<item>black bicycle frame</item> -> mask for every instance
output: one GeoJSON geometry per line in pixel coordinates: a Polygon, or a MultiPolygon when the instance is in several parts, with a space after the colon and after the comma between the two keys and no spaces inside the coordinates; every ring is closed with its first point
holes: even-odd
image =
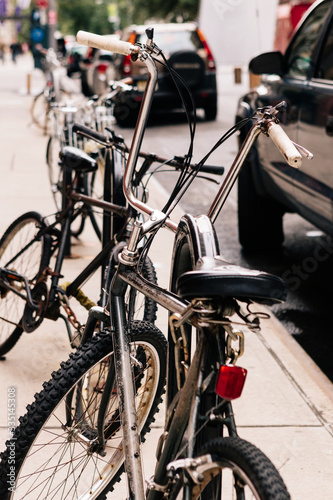
{"type": "MultiPolygon", "coordinates": [[[[68,192],[67,186],[72,185],[72,172],[64,167],[63,198],[64,202],[63,209],[57,216],[57,220],[52,224],[40,229],[32,240],[22,249],[7,263],[5,267],[9,266],[32,245],[42,237],[46,235],[52,235],[56,226],[60,224],[61,228],[60,237],[58,241],[58,251],[54,268],[51,272],[51,281],[49,301],[50,305],[55,299],[63,262],[65,257],[70,254],[70,227],[71,221],[74,211],[74,205],[76,201],[81,201],[92,207],[103,208],[103,226],[104,232],[102,249],[98,254],[72,282],[67,288],[66,293],[68,297],[73,296],[86,280],[100,267],[102,268],[102,280],[104,275],[104,268],[106,264],[110,253],[117,242],[125,238],[126,224],[130,212],[125,205],[118,205],[109,201],[101,201],[78,193],[74,190],[68,192]],[[115,214],[120,216],[116,226],[111,227],[111,219],[110,214],[115,214]],[[112,229],[118,229],[116,238],[110,239],[112,229]]],[[[111,168],[115,168],[116,182],[121,183],[120,179],[122,178],[120,153],[115,149],[110,149],[108,152],[105,165],[105,175],[108,185],[105,191],[106,196],[111,199],[111,168]]],[[[27,295],[26,300],[22,295],[11,289],[15,293],[28,302],[31,307],[34,307],[31,297],[30,289],[27,289],[27,295]]],[[[8,288],[4,281],[1,286],[8,288]]],[[[50,316],[54,319],[54,315],[50,316]]]]}

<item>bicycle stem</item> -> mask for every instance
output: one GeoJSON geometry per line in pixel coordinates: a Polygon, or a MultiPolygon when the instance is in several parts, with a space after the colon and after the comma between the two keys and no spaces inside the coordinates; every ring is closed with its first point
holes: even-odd
{"type": "MultiPolygon", "coordinates": [[[[138,158],[152,102],[155,88],[157,83],[157,69],[156,64],[149,53],[143,51],[139,53],[140,60],[145,63],[148,71],[148,79],[141,105],[138,118],[134,132],[123,180],[123,190],[128,203],[134,208],[140,212],[150,216],[157,211],[145,203],[135,197],[133,193],[133,185],[134,173],[138,158]]],[[[175,232],[178,225],[170,220],[166,220],[164,225],[175,232]]]]}

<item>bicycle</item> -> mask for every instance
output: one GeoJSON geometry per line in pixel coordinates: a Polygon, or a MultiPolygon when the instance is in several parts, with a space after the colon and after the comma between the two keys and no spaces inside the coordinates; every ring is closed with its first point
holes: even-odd
{"type": "MultiPolygon", "coordinates": [[[[81,286],[101,267],[101,289],[100,302],[104,300],[104,273],[110,254],[116,259],[112,252],[116,244],[127,240],[132,219],[135,215],[132,209],[128,208],[121,189],[124,156],[127,148],[121,140],[114,135],[109,137],[78,124],[74,130],[100,143],[105,149],[104,173],[105,179],[104,200],[99,200],[87,195],[87,174],[97,171],[97,161],[79,149],[66,146],[62,151],[60,169],[63,173],[62,198],[62,210],[55,214],[55,221],[50,224],[37,212],[29,212],[22,215],[11,224],[5,232],[0,241],[0,357],[8,353],[14,346],[24,331],[30,333],[37,329],[45,318],[56,320],[61,317],[65,322],[71,346],[77,346],[80,338],[80,324],[69,304],[69,297],[75,297],[88,309],[93,303],[82,293],[81,286]],[[71,227],[76,218],[85,210],[93,217],[92,207],[103,211],[102,249],[98,254],[65,289],[60,284],[62,264],[65,256],[70,255],[70,245],[71,227]],[[55,260],[53,267],[50,262],[54,256],[55,260]],[[71,325],[75,330],[75,337],[71,329],[71,325]],[[61,313],[63,307],[66,315],[61,313]]],[[[156,311],[155,301],[145,300],[141,303],[143,318],[154,322],[156,311]]],[[[149,279],[156,280],[156,275],[152,262],[148,261],[144,271],[149,279]]],[[[132,292],[132,313],[140,307],[132,292]]]]}
{"type": "MultiPolygon", "coordinates": [[[[3,478],[0,483],[0,491],[4,498],[36,498],[38,492],[45,498],[103,498],[113,487],[126,467],[129,498],[143,499],[212,498],[254,498],[262,500],[286,500],[290,497],[282,478],[271,462],[257,447],[239,438],[231,401],[240,396],[245,382],[246,371],[235,364],[244,350],[244,337],[240,325],[256,331],[259,327],[261,314],[250,310],[253,302],[270,305],[285,300],[287,290],[283,280],[270,274],[231,265],[221,258],[213,225],[257,136],[262,132],[271,137],[291,165],[299,167],[302,160],[299,152],[277,123],[278,108],[262,108],[252,118],[255,122],[227,174],[206,216],[184,215],[178,225],[169,219],[170,210],[193,178],[193,171],[161,212],[136,197],[133,189],[136,163],[156,82],[156,68],[153,57],[162,53],[153,41],[153,30],[147,30],[148,39],[145,45],[136,46],[123,42],[108,43],[101,37],[83,32],[78,33],[78,42],[126,54],[145,62],[150,75],[124,175],[124,193],[130,205],[148,216],[147,220],[135,222],[127,246],[121,249],[116,274],[109,278],[110,292],[106,307],[95,307],[90,310],[81,347],[52,376],[20,422],[1,457],[0,470],[4,479],[9,471],[10,447],[15,441],[14,492],[8,492],[3,478]],[[142,253],[138,251],[141,239],[163,226],[175,231],[175,238],[169,291],[147,281],[139,271],[150,242],[149,238],[142,253]],[[157,445],[155,473],[144,489],[140,442],[146,430],[142,417],[143,408],[158,408],[167,372],[165,429],[157,445]],[[153,299],[170,313],[167,354],[162,344],[163,335],[147,322],[132,322],[127,320],[125,293],[128,285],[153,299]],[[101,321],[105,332],[95,336],[95,325],[101,321]],[[151,382],[150,392],[144,391],[147,381],[151,382]],[[141,405],[144,393],[147,400],[141,405]]],[[[200,161],[196,173],[204,165],[200,161]]]]}
{"type": "Polygon", "coordinates": [[[45,88],[35,96],[32,102],[30,110],[30,114],[32,121],[38,128],[42,129],[44,134],[47,133],[49,122],[49,114],[53,103],[65,103],[72,98],[72,94],[77,94],[78,90],[75,82],[66,75],[66,69],[57,57],[56,53],[50,47],[46,52],[43,64],[43,69],[46,79],[45,88]]]}
{"type": "MultiPolygon", "coordinates": [[[[67,105],[55,103],[50,105],[49,118],[49,137],[46,152],[46,159],[52,195],[54,199],[57,210],[60,211],[62,207],[62,179],[63,171],[59,167],[59,151],[66,146],[78,147],[87,153],[94,155],[98,165],[98,170],[92,173],[80,174],[79,180],[81,193],[99,199],[103,199],[105,147],[89,138],[85,138],[77,134],[74,125],[80,123],[102,133],[105,129],[112,133],[110,128],[113,122],[112,100],[119,91],[129,87],[130,79],[127,78],[119,82],[110,82],[110,90],[102,96],[88,99],[84,98],[77,102],[69,101],[67,105]]],[[[88,206],[84,206],[81,212],[81,216],[76,218],[76,223],[71,225],[71,234],[78,238],[83,231],[87,217],[91,220],[92,225],[98,239],[101,239],[102,217],[88,206]]]]}

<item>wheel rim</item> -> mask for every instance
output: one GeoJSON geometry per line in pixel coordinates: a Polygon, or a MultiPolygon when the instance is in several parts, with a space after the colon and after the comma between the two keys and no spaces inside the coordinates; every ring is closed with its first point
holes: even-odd
{"type": "Polygon", "coordinates": [[[48,153],[48,161],[49,175],[51,187],[51,191],[54,199],[57,210],[61,210],[62,198],[62,171],[59,165],[59,153],[61,149],[61,140],[57,137],[53,137],[50,141],[48,153]]]}
{"type": "Polygon", "coordinates": [[[193,487],[192,494],[192,499],[199,499],[203,493],[204,498],[207,498],[205,490],[209,488],[209,497],[213,500],[223,498],[245,500],[260,500],[260,497],[255,488],[252,482],[246,474],[234,463],[228,460],[223,460],[210,465],[208,469],[203,473],[204,481],[200,484],[193,487]]]}
{"type": "MultiPolygon", "coordinates": [[[[110,353],[92,367],[75,385],[75,393],[70,401],[76,401],[74,409],[72,402],[71,416],[74,422],[66,427],[65,396],[56,407],[37,436],[21,469],[18,477],[15,491],[11,498],[16,499],[58,498],[92,499],[98,497],[117,473],[123,464],[122,437],[120,427],[114,423],[119,416],[117,409],[118,401],[116,388],[112,392],[105,421],[109,429],[113,425],[112,435],[106,444],[104,457],[96,453],[87,451],[96,435],[97,409],[102,396],[106,373],[112,355],[110,353]]],[[[136,402],[138,425],[140,432],[149,415],[157,389],[160,369],[158,353],[151,344],[141,341],[137,344],[131,343],[131,351],[134,368],[142,365],[143,369],[136,372],[137,387],[136,402]]]]}

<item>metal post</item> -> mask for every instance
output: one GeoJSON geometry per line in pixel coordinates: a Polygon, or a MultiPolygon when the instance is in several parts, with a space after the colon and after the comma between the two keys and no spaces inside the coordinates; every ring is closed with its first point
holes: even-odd
{"type": "Polygon", "coordinates": [[[55,34],[57,27],[57,4],[56,0],[49,0],[49,3],[47,12],[48,20],[47,18],[48,28],[48,48],[53,48],[56,52],[57,50],[57,42],[55,38],[55,34]]]}

